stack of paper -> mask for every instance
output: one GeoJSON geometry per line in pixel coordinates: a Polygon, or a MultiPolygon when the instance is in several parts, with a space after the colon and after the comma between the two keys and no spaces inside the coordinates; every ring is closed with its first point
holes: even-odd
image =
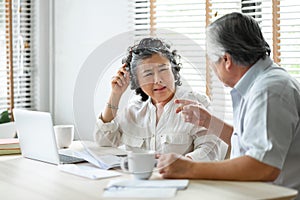
{"type": "Polygon", "coordinates": [[[113,177],[122,175],[120,173],[116,171],[111,171],[100,169],[94,166],[89,163],[81,163],[79,164],[66,164],[60,165],[58,166],[60,170],[65,172],[80,176],[92,179],[100,179],[113,177]]]}
{"type": "Polygon", "coordinates": [[[166,188],[162,189],[156,188],[110,188],[109,190],[105,190],[104,194],[103,192],[103,197],[116,198],[162,198],[170,198],[175,196],[177,191],[176,188],[166,188]]]}
{"type": "Polygon", "coordinates": [[[19,140],[16,138],[8,138],[4,139],[0,139],[0,155],[15,154],[20,154],[21,152],[20,146],[19,144],[19,140]]]}
{"type": "Polygon", "coordinates": [[[103,194],[103,197],[136,198],[167,198],[175,196],[177,190],[182,190],[187,188],[189,181],[185,179],[183,180],[176,180],[171,180],[111,180],[108,185],[103,194]]]}
{"type": "Polygon", "coordinates": [[[75,156],[81,158],[98,167],[101,169],[105,169],[105,170],[117,167],[121,166],[120,165],[121,158],[115,155],[96,155],[96,154],[92,152],[87,150],[85,150],[81,151],[75,152],[75,156]]]}

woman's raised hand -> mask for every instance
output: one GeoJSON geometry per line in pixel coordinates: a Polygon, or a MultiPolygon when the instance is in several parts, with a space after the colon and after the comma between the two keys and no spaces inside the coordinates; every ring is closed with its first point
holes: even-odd
{"type": "Polygon", "coordinates": [[[111,84],[112,89],[112,93],[116,95],[120,95],[120,96],[124,93],[128,86],[130,82],[130,75],[128,71],[126,69],[126,64],[125,64],[118,70],[116,75],[112,77],[111,84]]]}

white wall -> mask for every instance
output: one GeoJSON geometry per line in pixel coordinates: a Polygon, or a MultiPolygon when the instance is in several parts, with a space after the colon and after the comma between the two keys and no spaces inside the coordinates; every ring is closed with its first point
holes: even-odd
{"type": "Polygon", "coordinates": [[[49,72],[49,66],[50,56],[49,41],[50,33],[49,35],[50,23],[49,0],[44,0],[42,1],[35,1],[35,9],[34,13],[37,17],[35,19],[34,36],[35,34],[34,41],[34,49],[35,55],[34,64],[36,68],[35,72],[37,73],[35,80],[36,86],[35,84],[36,95],[34,100],[35,102],[36,109],[42,111],[50,111],[49,102],[49,83],[50,79],[49,72]]]}
{"type": "MultiPolygon", "coordinates": [[[[52,68],[54,74],[52,78],[52,87],[53,91],[52,100],[51,111],[54,117],[54,124],[74,124],[73,109],[73,95],[76,78],[80,69],[87,58],[93,51],[97,47],[107,40],[116,35],[128,31],[128,1],[124,0],[115,0],[111,1],[97,0],[53,0],[53,8],[52,12],[53,16],[53,29],[54,33],[53,38],[53,58],[54,60],[52,68]]],[[[86,139],[91,139],[91,133],[87,133],[86,139]]]]}

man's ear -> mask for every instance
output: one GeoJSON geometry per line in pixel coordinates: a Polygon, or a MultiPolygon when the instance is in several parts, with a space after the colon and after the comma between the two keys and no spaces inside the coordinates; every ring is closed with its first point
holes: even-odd
{"type": "Polygon", "coordinates": [[[232,64],[232,58],[230,54],[226,53],[225,54],[223,57],[223,59],[225,64],[225,68],[228,72],[229,71],[231,70],[233,66],[232,67],[233,62],[232,64]]]}

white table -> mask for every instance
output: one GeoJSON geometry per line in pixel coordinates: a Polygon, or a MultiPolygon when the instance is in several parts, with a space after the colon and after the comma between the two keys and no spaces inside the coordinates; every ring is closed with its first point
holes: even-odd
{"type": "MultiPolygon", "coordinates": [[[[63,199],[82,200],[86,199],[90,200],[103,199],[102,194],[104,189],[109,181],[114,178],[96,180],[92,180],[62,172],[56,165],[49,164],[24,158],[19,155],[13,155],[11,156],[0,156],[0,198],[4,200],[18,200],[22,199],[53,200],[63,199]]],[[[296,190],[261,182],[247,182],[225,181],[191,180],[187,190],[178,191],[176,196],[172,199],[184,200],[199,199],[219,200],[228,199],[232,200],[237,199],[293,199],[297,194],[296,190]]],[[[155,173],[150,179],[160,179],[160,175],[155,173]]],[[[133,178],[128,175],[122,175],[126,178],[133,178]]]]}

